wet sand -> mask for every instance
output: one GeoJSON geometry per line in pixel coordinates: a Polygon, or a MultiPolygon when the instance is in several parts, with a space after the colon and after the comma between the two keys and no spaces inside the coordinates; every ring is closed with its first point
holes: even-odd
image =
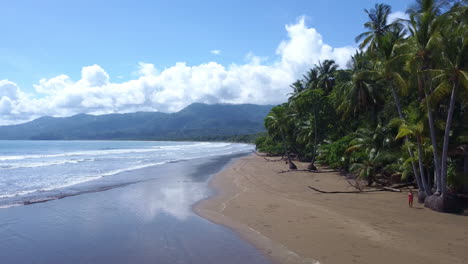
{"type": "Polygon", "coordinates": [[[112,176],[109,180],[119,181],[115,178],[131,178],[140,179],[136,183],[107,190],[86,193],[41,203],[0,209],[0,263],[10,264],[25,263],[155,263],[161,264],[190,263],[196,264],[243,263],[270,264],[267,258],[229,229],[212,223],[194,214],[191,209],[193,203],[208,196],[211,192],[207,184],[210,175],[219,171],[235,156],[222,156],[214,158],[206,158],[167,164],[112,176]]]}
{"type": "MultiPolygon", "coordinates": [[[[195,211],[202,216],[231,228],[253,244],[277,263],[366,263],[468,263],[468,216],[437,213],[416,203],[414,208],[407,208],[407,192],[399,193],[383,192],[352,194],[320,194],[308,188],[310,186],[328,191],[349,191],[353,189],[344,178],[335,172],[323,170],[319,173],[301,172],[277,173],[287,168],[284,162],[268,162],[263,158],[253,154],[238,160],[213,178],[210,184],[218,193],[213,197],[196,204],[195,211]]],[[[299,170],[308,164],[298,163],[299,170]]]]}

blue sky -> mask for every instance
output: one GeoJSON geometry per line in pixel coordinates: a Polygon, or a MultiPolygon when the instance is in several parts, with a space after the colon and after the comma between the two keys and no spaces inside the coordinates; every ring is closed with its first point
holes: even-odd
{"type": "MultiPolygon", "coordinates": [[[[320,41],[333,48],[346,47],[355,47],[354,37],[363,31],[363,24],[367,18],[362,9],[374,7],[375,1],[360,0],[356,1],[329,1],[325,0],[291,1],[137,1],[60,1],[56,0],[30,1],[6,1],[1,0],[0,31],[3,35],[0,47],[0,79],[12,82],[23,95],[18,97],[27,97],[31,100],[48,97],[58,100],[59,91],[45,93],[36,87],[42,78],[44,82],[61,75],[68,76],[67,83],[75,85],[71,89],[80,89],[78,82],[83,79],[83,67],[97,65],[94,69],[106,76],[106,83],[121,83],[141,79],[142,64],[151,67],[155,76],[183,61],[189,67],[202,65],[213,62],[224,67],[229,74],[233,69],[230,65],[244,66],[252,63],[267,67],[284,60],[284,54],[277,51],[282,42],[292,41],[290,33],[284,26],[297,24],[303,19],[306,29],[314,29],[321,37],[320,41]],[[212,54],[212,50],[220,50],[219,54],[212,54]]],[[[122,110],[114,105],[105,111],[89,110],[85,107],[48,113],[31,109],[29,115],[11,100],[8,109],[16,113],[16,117],[11,117],[9,123],[46,114],[59,115],[73,114],[79,111],[94,113],[120,112],[140,109],[134,106],[122,110]]],[[[405,11],[411,1],[386,1],[395,11],[405,11]]],[[[184,105],[179,103],[176,107],[162,106],[154,102],[153,106],[141,109],[174,111],[184,105]]],[[[256,102],[247,100],[221,100],[203,99],[209,102],[256,102]]]]}

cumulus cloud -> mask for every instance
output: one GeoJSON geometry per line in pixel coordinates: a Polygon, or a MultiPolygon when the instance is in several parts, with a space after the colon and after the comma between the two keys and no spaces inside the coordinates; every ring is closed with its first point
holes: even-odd
{"type": "Polygon", "coordinates": [[[215,55],[219,55],[221,52],[221,50],[220,50],[214,49],[216,50],[211,50],[210,52],[215,55]]]}
{"type": "Polygon", "coordinates": [[[95,64],[95,65],[84,67],[82,68],[81,79],[80,81],[84,83],[84,85],[86,85],[92,87],[103,86],[107,84],[109,80],[109,76],[100,66],[95,64]]]}
{"type": "Polygon", "coordinates": [[[275,56],[268,60],[256,56],[251,52],[247,54],[245,63],[239,64],[222,65],[213,61],[197,65],[189,65],[184,62],[178,62],[169,68],[158,69],[151,63],[139,62],[135,78],[124,82],[112,82],[108,73],[100,65],[83,66],[80,79],[75,81],[65,74],[47,79],[41,79],[34,87],[38,96],[22,93],[16,84],[6,80],[0,81],[0,124],[20,123],[44,115],[67,116],[79,113],[102,114],[141,111],[152,111],[175,112],[194,102],[211,103],[233,103],[276,104],[284,102],[290,90],[289,85],[304,74],[310,67],[325,59],[333,59],[343,68],[355,50],[353,46],[333,47],[326,44],[321,34],[314,28],[307,26],[302,16],[296,23],[284,26],[288,37],[278,45],[275,56]]]}
{"type": "Polygon", "coordinates": [[[2,97],[8,98],[12,100],[16,100],[18,98],[19,90],[18,86],[14,83],[10,81],[6,80],[0,80],[0,98],[4,98],[2,97]]]}

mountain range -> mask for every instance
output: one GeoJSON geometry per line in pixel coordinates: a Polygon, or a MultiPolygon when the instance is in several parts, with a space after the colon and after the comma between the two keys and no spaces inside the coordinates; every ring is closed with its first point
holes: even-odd
{"type": "Polygon", "coordinates": [[[22,124],[5,126],[0,126],[0,139],[7,140],[140,140],[186,140],[221,139],[232,136],[257,134],[264,131],[264,119],[273,106],[265,105],[239,104],[241,105],[219,104],[210,105],[198,103],[194,103],[175,113],[149,112],[142,112],[119,114],[93,115],[85,114],[79,114],[69,117],[43,117],[22,124]]]}

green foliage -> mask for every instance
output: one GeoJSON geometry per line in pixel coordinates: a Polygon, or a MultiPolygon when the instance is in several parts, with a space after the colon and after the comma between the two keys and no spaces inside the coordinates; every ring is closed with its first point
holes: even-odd
{"type": "Polygon", "coordinates": [[[323,144],[319,149],[319,161],[323,163],[327,164],[333,168],[343,168],[347,170],[349,166],[349,160],[350,156],[346,151],[349,147],[349,143],[354,138],[350,135],[347,135],[338,140],[327,144],[323,144]]]}
{"type": "Polygon", "coordinates": [[[264,153],[271,155],[283,155],[284,151],[284,147],[283,147],[282,143],[279,142],[274,140],[270,137],[266,135],[263,135],[256,139],[255,143],[258,151],[264,153]]]}
{"type": "Polygon", "coordinates": [[[460,150],[467,151],[468,140],[468,118],[466,112],[468,101],[468,41],[468,9],[466,1],[444,1],[422,0],[416,2],[408,12],[411,17],[407,20],[387,21],[392,8],[385,4],[376,4],[373,8],[364,10],[370,20],[363,25],[368,30],[356,37],[361,49],[351,59],[346,70],[339,70],[333,61],[327,60],[320,62],[304,74],[303,78],[291,84],[292,91],[287,103],[274,108],[265,120],[267,135],[256,142],[258,148],[272,154],[294,153],[302,160],[316,160],[332,167],[354,172],[358,176],[372,183],[373,179],[387,180],[393,173],[401,173],[404,180],[416,180],[418,184],[426,184],[427,173],[444,178],[448,173],[448,186],[459,187],[468,181],[461,173],[461,166],[444,166],[446,160],[451,164],[460,164],[463,156],[453,154],[460,150]],[[440,162],[446,171],[434,171],[440,162]]]}

